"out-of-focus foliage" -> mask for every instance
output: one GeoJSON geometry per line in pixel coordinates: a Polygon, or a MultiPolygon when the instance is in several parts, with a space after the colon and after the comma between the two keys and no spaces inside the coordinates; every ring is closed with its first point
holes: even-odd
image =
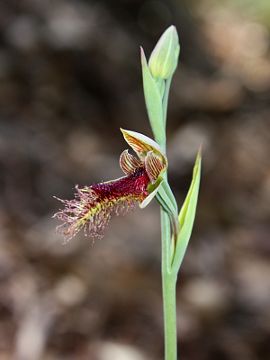
{"type": "Polygon", "coordinates": [[[255,20],[263,22],[267,27],[270,27],[270,4],[268,0],[260,0],[256,1],[248,0],[231,0],[227,1],[222,1],[220,2],[221,6],[225,6],[229,3],[231,7],[237,11],[241,12],[243,14],[247,14],[247,16],[254,19],[255,20]]]}
{"type": "Polygon", "coordinates": [[[160,239],[158,207],[153,204],[126,217],[114,219],[104,239],[93,244],[82,236],[64,246],[55,233],[56,222],[50,217],[59,207],[52,197],[72,198],[74,184],[84,185],[121,176],[118,161],[119,153],[126,148],[118,128],[132,129],[151,136],[143,100],[139,47],[143,44],[148,58],[152,47],[165,28],[173,23],[178,29],[181,46],[180,66],[175,75],[170,98],[168,125],[168,153],[170,182],[178,200],[183,200],[190,181],[192,164],[198,147],[203,142],[203,177],[195,229],[182,268],[182,278],[178,290],[179,313],[178,324],[182,358],[190,360],[233,359],[255,360],[269,358],[270,316],[270,241],[270,179],[269,164],[270,142],[270,61],[269,6],[267,1],[215,1],[139,0],[110,2],[102,1],[64,1],[21,0],[0,2],[0,323],[0,359],[43,359],[162,359],[162,313],[160,267],[160,239]]]}

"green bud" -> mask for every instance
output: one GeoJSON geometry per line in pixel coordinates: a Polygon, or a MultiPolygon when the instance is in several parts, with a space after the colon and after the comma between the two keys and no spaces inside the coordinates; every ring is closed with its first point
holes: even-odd
{"type": "Polygon", "coordinates": [[[172,76],[177,66],[178,58],[180,50],[178,35],[175,26],[170,26],[162,35],[160,38],[151,54],[149,61],[149,68],[153,77],[156,78],[160,78],[165,80],[172,76]]]}

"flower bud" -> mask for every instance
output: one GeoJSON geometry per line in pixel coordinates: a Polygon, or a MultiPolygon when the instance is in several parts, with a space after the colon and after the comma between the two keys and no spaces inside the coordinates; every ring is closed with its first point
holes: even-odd
{"type": "Polygon", "coordinates": [[[167,79],[172,76],[175,70],[177,65],[180,48],[179,44],[178,35],[175,26],[170,26],[162,35],[160,38],[151,54],[149,61],[149,68],[153,77],[156,78],[167,79]]]}

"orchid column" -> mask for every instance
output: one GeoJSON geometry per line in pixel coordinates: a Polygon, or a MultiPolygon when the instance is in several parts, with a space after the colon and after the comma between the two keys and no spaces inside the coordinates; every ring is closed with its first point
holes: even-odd
{"type": "MultiPolygon", "coordinates": [[[[200,181],[201,161],[201,157],[199,152],[195,163],[192,182],[189,191],[179,214],[177,204],[168,182],[167,173],[164,174],[156,196],[161,208],[161,236],[162,258],[162,284],[163,296],[165,360],[177,360],[177,337],[176,314],[176,285],[178,273],[185,253],[192,230],[195,216],[200,181]]],[[[166,124],[168,99],[170,88],[172,78],[177,66],[180,49],[177,32],[175,26],[170,26],[162,35],[152,53],[147,64],[143,49],[141,49],[141,55],[144,95],[149,119],[155,139],[166,156],[166,124]]]]}

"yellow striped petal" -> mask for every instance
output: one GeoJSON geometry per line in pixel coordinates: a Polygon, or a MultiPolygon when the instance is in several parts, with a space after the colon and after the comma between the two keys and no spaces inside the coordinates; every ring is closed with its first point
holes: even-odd
{"type": "Polygon", "coordinates": [[[125,174],[128,175],[133,174],[136,170],[138,167],[142,167],[143,165],[141,161],[134,156],[130,154],[129,154],[128,150],[124,150],[121,154],[119,160],[120,167],[125,174]]]}
{"type": "Polygon", "coordinates": [[[128,130],[120,129],[124,137],[124,138],[129,145],[136,153],[141,160],[144,160],[147,155],[148,152],[152,151],[156,154],[160,156],[165,166],[167,166],[167,159],[164,153],[160,147],[155,141],[148,137],[140,133],[128,130]]]}
{"type": "Polygon", "coordinates": [[[159,154],[152,152],[154,151],[149,151],[145,159],[145,168],[151,182],[151,183],[155,183],[158,178],[166,168],[166,163],[165,165],[162,158],[159,154]]]}

